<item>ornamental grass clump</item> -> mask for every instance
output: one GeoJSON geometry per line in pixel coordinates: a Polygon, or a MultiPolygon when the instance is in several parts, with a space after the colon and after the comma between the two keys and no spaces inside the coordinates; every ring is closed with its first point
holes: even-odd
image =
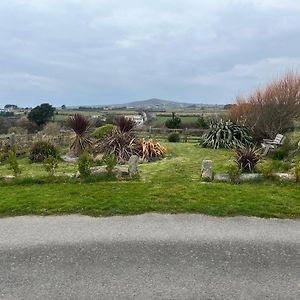
{"type": "Polygon", "coordinates": [[[74,116],[69,118],[68,123],[69,127],[73,129],[75,136],[70,146],[70,150],[75,154],[73,155],[79,156],[85,151],[91,151],[92,149],[92,142],[89,138],[88,136],[91,125],[90,121],[86,118],[83,116],[79,114],[75,114],[74,116]]]}
{"type": "Polygon", "coordinates": [[[204,147],[216,149],[221,148],[228,148],[226,149],[240,147],[247,145],[251,145],[253,140],[248,129],[241,125],[236,124],[229,120],[227,121],[219,120],[221,121],[211,124],[209,131],[203,135],[202,140],[202,146],[204,147]]]}
{"type": "Polygon", "coordinates": [[[142,139],[143,140],[140,140],[136,147],[137,151],[137,154],[144,159],[150,160],[154,158],[161,158],[165,156],[167,152],[166,148],[159,143],[151,139],[150,140],[146,140],[142,139]]]}

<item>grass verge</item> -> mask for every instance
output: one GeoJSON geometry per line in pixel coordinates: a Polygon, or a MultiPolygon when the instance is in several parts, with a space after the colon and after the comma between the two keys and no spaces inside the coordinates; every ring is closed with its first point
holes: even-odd
{"type": "Polygon", "coordinates": [[[128,181],[116,181],[112,178],[101,178],[80,180],[60,177],[49,180],[45,177],[30,179],[23,178],[7,183],[0,183],[0,216],[8,216],[32,214],[42,215],[75,213],[98,216],[139,214],[149,212],[172,213],[199,213],[220,216],[231,216],[238,215],[283,218],[298,218],[300,214],[300,201],[299,186],[291,183],[245,183],[238,185],[233,185],[226,183],[206,183],[200,181],[200,168],[202,159],[213,159],[215,172],[221,172],[225,170],[232,157],[232,152],[223,150],[202,149],[191,144],[177,144],[167,144],[170,154],[166,159],[152,163],[141,165],[140,179],[128,181]]]}

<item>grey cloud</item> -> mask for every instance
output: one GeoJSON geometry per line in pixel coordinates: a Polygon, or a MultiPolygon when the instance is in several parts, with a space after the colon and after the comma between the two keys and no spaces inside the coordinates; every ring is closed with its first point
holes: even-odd
{"type": "Polygon", "coordinates": [[[0,2],[0,107],[9,102],[25,105],[32,105],[48,99],[54,104],[91,104],[116,103],[151,97],[158,97],[186,101],[214,103],[225,103],[233,100],[236,94],[245,93],[292,67],[296,69],[300,67],[299,41],[300,21],[298,17],[300,10],[300,2],[289,0],[285,1],[233,0],[218,1],[174,0],[105,1],[87,0],[9,0],[0,2]]]}

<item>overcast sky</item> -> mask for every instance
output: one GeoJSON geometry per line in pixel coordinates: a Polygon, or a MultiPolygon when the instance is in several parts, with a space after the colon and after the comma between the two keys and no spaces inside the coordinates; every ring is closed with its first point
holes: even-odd
{"type": "Polygon", "coordinates": [[[43,102],[48,102],[54,105],[113,104],[156,97],[157,98],[199,103],[226,103],[233,102],[236,95],[245,94],[290,69],[300,70],[300,1],[293,0],[112,0],[0,0],[0,106],[10,103],[26,106],[33,106],[43,102]]]}

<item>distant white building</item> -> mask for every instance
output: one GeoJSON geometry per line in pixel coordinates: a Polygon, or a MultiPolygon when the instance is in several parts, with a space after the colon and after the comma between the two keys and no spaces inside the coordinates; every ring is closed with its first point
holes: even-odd
{"type": "Polygon", "coordinates": [[[125,118],[133,120],[137,125],[143,125],[144,123],[144,119],[142,115],[125,115],[125,118]]]}

